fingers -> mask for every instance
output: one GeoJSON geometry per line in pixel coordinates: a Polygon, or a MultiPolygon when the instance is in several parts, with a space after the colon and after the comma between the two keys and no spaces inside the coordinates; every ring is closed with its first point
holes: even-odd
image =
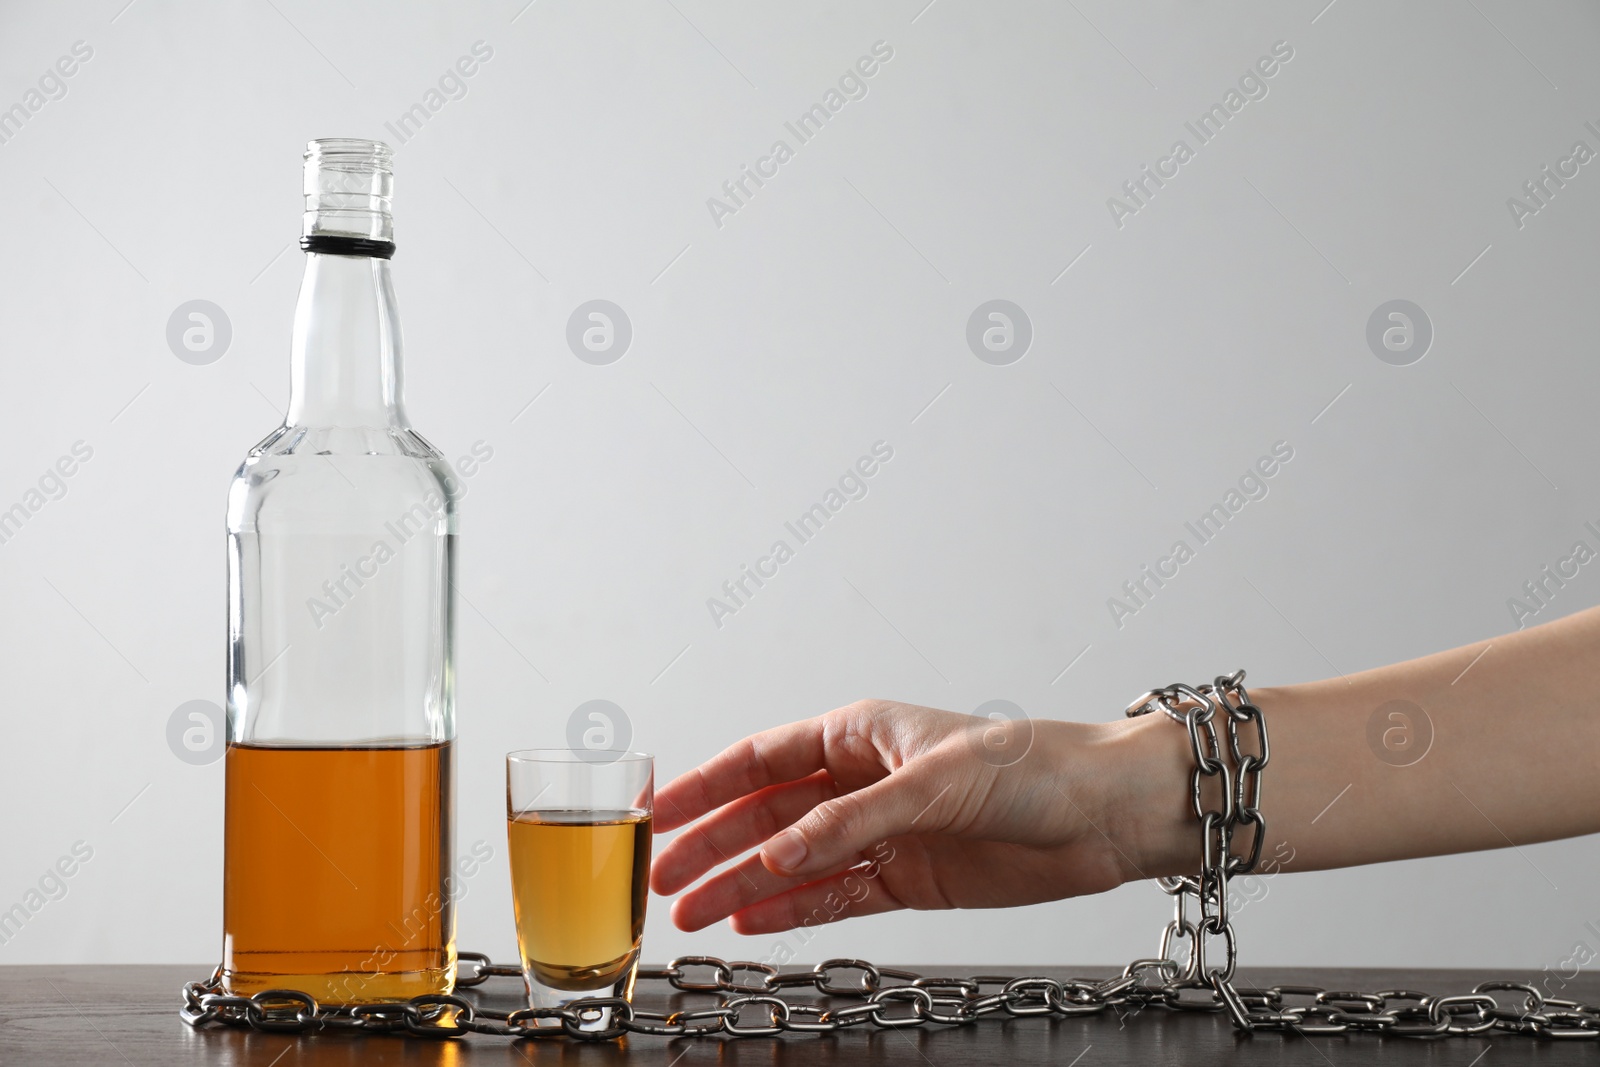
{"type": "Polygon", "coordinates": [[[804,884],[804,879],[786,877],[774,874],[763,865],[758,855],[751,855],[716,874],[675,901],[671,909],[671,919],[680,929],[693,932],[729,917],[736,912],[769,897],[785,893],[804,884]]]}
{"type": "Polygon", "coordinates": [[[886,839],[902,833],[939,829],[934,804],[950,787],[930,788],[933,776],[904,771],[852,793],[834,798],[832,780],[824,773],[768,789],[729,805],[673,841],[658,857],[652,871],[653,888],[664,895],[679,890],[718,864],[765,840],[763,849],[718,873],[673,904],[673,921],[685,930],[699,929],[759,902],[844,870],[874,852],[886,839]],[[802,843],[800,862],[791,864],[784,846],[794,840],[802,843]],[[770,838],[771,829],[793,823],[770,838]]]}
{"type": "Polygon", "coordinates": [[[934,811],[938,801],[956,785],[949,775],[921,771],[909,764],[896,773],[860,789],[819,804],[790,827],[766,842],[759,854],[765,866],[775,874],[812,879],[850,864],[855,858],[886,839],[908,833],[930,832],[943,828],[940,814],[934,811]]]}
{"type": "Polygon", "coordinates": [[[652,863],[651,884],[655,892],[666,896],[679,891],[712,869],[758,845],[805,814],[818,804],[833,798],[837,791],[828,772],[820,771],[801,780],[767,788],[727,804],[675,838],[659,852],[652,863]]]}
{"type": "MultiPolygon", "coordinates": [[[[671,919],[680,929],[693,932],[742,912],[763,908],[768,901],[785,897],[809,884],[807,879],[778,875],[768,870],[757,855],[752,855],[721,871],[675,901],[671,910],[671,919]]],[[[874,849],[874,854],[851,857],[848,867],[830,872],[816,884],[840,878],[878,856],[895,854],[880,842],[874,849]]],[[[873,878],[882,865],[873,863],[870,868],[873,878]]]]}
{"type": "Polygon", "coordinates": [[[854,868],[823,879],[800,885],[790,891],[766,898],[733,914],[731,923],[735,932],[744,935],[774,933],[799,927],[821,925],[845,919],[901,909],[905,907],[871,871],[854,868]]]}
{"type": "Polygon", "coordinates": [[[825,767],[824,721],[818,717],[764,731],[739,741],[699,767],[680,776],[655,793],[655,831],[668,832],[738,798],[769,786],[802,778],[825,767]]]}

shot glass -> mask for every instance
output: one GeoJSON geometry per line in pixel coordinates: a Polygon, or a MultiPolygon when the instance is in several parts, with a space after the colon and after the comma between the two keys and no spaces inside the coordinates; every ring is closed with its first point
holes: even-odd
{"type": "MultiPolygon", "coordinates": [[[[530,1008],[556,1008],[581,998],[631,997],[640,954],[652,844],[653,757],[643,753],[584,750],[524,750],[507,754],[508,846],[518,944],[530,1008]]],[[[609,1027],[611,1012],[604,1009],[585,1014],[584,1028],[609,1027]]]]}

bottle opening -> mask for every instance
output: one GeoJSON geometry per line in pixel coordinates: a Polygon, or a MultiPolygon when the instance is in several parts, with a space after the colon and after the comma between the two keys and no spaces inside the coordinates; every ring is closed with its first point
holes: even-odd
{"type": "Polygon", "coordinates": [[[393,227],[391,204],[393,185],[393,149],[383,142],[350,138],[328,138],[309,141],[304,158],[304,184],[305,206],[301,244],[305,250],[386,257],[393,252],[393,227]]]}

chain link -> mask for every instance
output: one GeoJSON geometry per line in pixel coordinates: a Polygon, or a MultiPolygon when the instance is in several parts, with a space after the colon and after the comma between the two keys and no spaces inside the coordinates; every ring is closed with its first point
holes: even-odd
{"type": "MultiPolygon", "coordinates": [[[[304,992],[277,988],[246,997],[227,994],[218,967],[209,979],[184,986],[181,1019],[196,1028],[214,1024],[302,1034],[329,1028],[453,1039],[471,1033],[520,1038],[613,1041],[631,1034],[671,1037],[767,1037],[795,1033],[831,1033],[865,1024],[882,1029],[970,1025],[986,1017],[1076,1016],[1115,1012],[1122,1020],[1148,1007],[1177,1011],[1226,1012],[1237,1029],[1291,1031],[1306,1035],[1366,1032],[1423,1039],[1505,1033],[1553,1039],[1600,1040],[1600,1006],[1546,997],[1532,984],[1486,980],[1466,995],[1438,996],[1412,990],[1344,991],[1304,985],[1236,987],[1237,945],[1228,912],[1228,879],[1255,869],[1267,827],[1260,809],[1261,773],[1270,759],[1265,720],[1248,698],[1242,669],[1197,688],[1179,684],[1145,693],[1126,709],[1130,718],[1159,710],[1187,729],[1195,764],[1190,780],[1191,803],[1201,829],[1201,874],[1158,880],[1174,900],[1174,917],[1162,931],[1159,957],[1135,960],[1111,977],[927,976],[851,958],[828,959],[807,970],[782,972],[768,964],[703,956],[682,956],[662,968],[639,968],[638,982],[664,982],[675,992],[716,996],[716,1006],[665,1013],[645,1011],[618,997],[583,998],[559,1008],[493,1010],[456,995],[423,995],[407,1001],[324,1006],[304,992]],[[813,1000],[785,998],[784,991],[807,987],[813,1000]],[[1236,835],[1248,827],[1250,844],[1235,854],[1236,835]],[[1188,947],[1182,960],[1174,953],[1179,941],[1188,947]]],[[[523,979],[520,967],[495,964],[484,954],[461,951],[456,989],[472,989],[492,978],[523,979]]]]}

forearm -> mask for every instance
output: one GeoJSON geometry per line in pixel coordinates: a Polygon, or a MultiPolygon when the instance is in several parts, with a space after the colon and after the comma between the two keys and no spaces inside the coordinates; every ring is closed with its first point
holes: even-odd
{"type": "MultiPolygon", "coordinates": [[[[1310,870],[1517,845],[1600,831],[1600,688],[1593,671],[1600,663],[1600,608],[1540,627],[1364,673],[1302,685],[1250,690],[1269,725],[1272,761],[1264,773],[1263,810],[1268,822],[1265,855],[1284,843],[1293,850],[1292,869],[1310,870]]],[[[1185,731],[1153,720],[1129,730],[1129,750],[1137,749],[1146,789],[1133,803],[1142,817],[1140,857],[1147,874],[1193,873],[1198,852],[1185,774],[1166,791],[1155,783],[1191,763],[1185,731]]]]}

